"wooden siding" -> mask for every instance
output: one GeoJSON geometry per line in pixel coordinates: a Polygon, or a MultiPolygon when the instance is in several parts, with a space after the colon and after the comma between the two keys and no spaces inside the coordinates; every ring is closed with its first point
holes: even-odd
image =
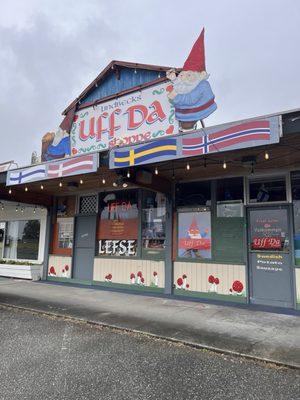
{"type": "Polygon", "coordinates": [[[217,264],[205,263],[174,262],[174,283],[176,284],[178,278],[183,276],[184,274],[187,275],[187,282],[189,285],[189,290],[200,292],[210,292],[211,285],[208,281],[208,277],[212,275],[220,280],[217,286],[217,293],[222,294],[231,294],[229,289],[232,287],[232,283],[236,280],[242,282],[245,292],[246,283],[245,265],[217,264]]]}
{"type": "Polygon", "coordinates": [[[136,69],[136,74],[134,69],[126,68],[119,68],[120,74],[120,79],[117,79],[116,73],[112,71],[106,76],[104,80],[81,100],[81,105],[87,103],[96,101],[108,96],[113,95],[136,86],[144,84],[157,79],[160,73],[161,77],[165,76],[164,72],[155,71],[140,69],[136,69]]]}
{"type": "Polygon", "coordinates": [[[153,271],[157,272],[158,276],[158,287],[164,288],[164,261],[142,260],[119,259],[113,258],[110,259],[98,257],[94,259],[94,268],[93,281],[105,281],[105,276],[112,273],[112,282],[115,283],[130,284],[130,274],[133,273],[137,276],[137,272],[141,271],[143,276],[145,280],[145,286],[150,286],[153,281],[153,271]]]}

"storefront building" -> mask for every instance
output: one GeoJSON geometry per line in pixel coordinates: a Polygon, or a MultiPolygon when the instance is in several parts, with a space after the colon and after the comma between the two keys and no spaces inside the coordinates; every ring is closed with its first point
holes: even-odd
{"type": "MultiPolygon", "coordinates": [[[[48,218],[47,228],[41,228],[39,237],[47,251],[39,248],[37,260],[43,262],[40,254],[46,254],[42,278],[52,281],[79,283],[114,289],[143,291],[188,297],[290,308],[300,307],[300,159],[298,148],[300,144],[300,110],[255,118],[207,128],[196,125],[185,129],[177,118],[185,112],[169,101],[166,94],[171,93],[170,80],[165,74],[170,68],[129,63],[112,62],[64,112],[65,118],[59,132],[61,143],[69,140],[69,152],[55,146],[57,138],[45,135],[43,139],[43,162],[29,167],[10,169],[7,174],[6,184],[1,185],[0,194],[3,201],[14,201],[24,194],[33,196],[28,204],[35,204],[38,195],[41,215],[40,225],[48,218]]],[[[10,229],[8,215],[0,221],[7,233],[10,229]]],[[[15,248],[3,249],[3,260],[15,248]]],[[[206,106],[211,109],[213,102],[207,102],[206,106]]],[[[174,70],[175,77],[181,70],[174,70]]]]}

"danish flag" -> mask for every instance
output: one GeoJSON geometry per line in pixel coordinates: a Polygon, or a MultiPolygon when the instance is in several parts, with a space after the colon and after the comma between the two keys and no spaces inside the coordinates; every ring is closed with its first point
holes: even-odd
{"type": "Polygon", "coordinates": [[[88,172],[92,172],[94,165],[94,155],[90,154],[59,162],[54,163],[48,165],[48,178],[55,178],[79,174],[88,172]]]}

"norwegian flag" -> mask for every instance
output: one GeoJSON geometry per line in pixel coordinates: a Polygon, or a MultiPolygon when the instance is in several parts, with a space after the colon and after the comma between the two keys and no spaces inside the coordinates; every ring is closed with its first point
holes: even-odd
{"type": "Polygon", "coordinates": [[[252,141],[270,140],[270,122],[267,120],[262,120],[258,121],[252,121],[230,127],[224,130],[193,138],[182,138],[182,154],[188,156],[194,156],[224,150],[226,147],[228,151],[232,147],[244,143],[252,141]]]}
{"type": "Polygon", "coordinates": [[[97,166],[96,158],[94,154],[89,154],[91,155],[86,155],[70,159],[63,161],[48,164],[48,178],[55,178],[68,176],[80,174],[85,173],[92,172],[96,170],[97,166]]]}

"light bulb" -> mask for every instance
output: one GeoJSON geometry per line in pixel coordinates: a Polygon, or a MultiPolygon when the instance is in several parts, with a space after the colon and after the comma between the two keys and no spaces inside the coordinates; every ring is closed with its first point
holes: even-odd
{"type": "Polygon", "coordinates": [[[59,182],[59,187],[62,187],[62,182],[59,182]]]}
{"type": "Polygon", "coordinates": [[[81,178],[80,180],[80,184],[83,184],[83,180],[81,178]]]}
{"type": "Polygon", "coordinates": [[[223,169],[226,169],[227,167],[226,161],[224,159],[223,165],[223,169]]]}
{"type": "Polygon", "coordinates": [[[128,186],[128,185],[125,181],[122,186],[123,186],[123,188],[129,187],[128,186]]]}
{"type": "Polygon", "coordinates": [[[188,170],[190,170],[190,166],[189,163],[187,163],[186,168],[188,170]]]}
{"type": "Polygon", "coordinates": [[[28,190],[27,186],[26,188],[25,186],[25,192],[29,191],[28,190]]]}
{"type": "Polygon", "coordinates": [[[113,182],[113,186],[116,187],[118,186],[116,182],[113,182]]]}
{"type": "Polygon", "coordinates": [[[107,183],[106,182],[105,178],[103,178],[102,181],[103,184],[107,183]]]}
{"type": "Polygon", "coordinates": [[[44,188],[43,184],[42,186],[41,184],[40,189],[43,190],[44,188]]]}
{"type": "Polygon", "coordinates": [[[128,169],[127,174],[127,178],[130,178],[130,171],[128,169]]]}
{"type": "Polygon", "coordinates": [[[8,192],[10,195],[12,192],[12,190],[10,188],[8,192]]]}
{"type": "Polygon", "coordinates": [[[269,160],[269,153],[266,151],[264,156],[265,160],[269,160]]]}
{"type": "Polygon", "coordinates": [[[154,173],[155,171],[155,175],[158,175],[158,168],[156,166],[154,173]]]}

